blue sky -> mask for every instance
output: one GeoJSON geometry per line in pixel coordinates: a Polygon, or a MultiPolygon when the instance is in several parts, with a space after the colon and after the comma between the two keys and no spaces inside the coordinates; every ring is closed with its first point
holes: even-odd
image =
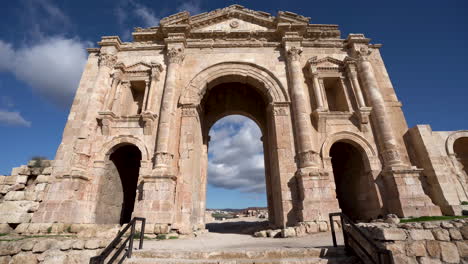
{"type": "MultiPolygon", "coordinates": [[[[2,15],[0,19],[0,147],[0,174],[9,174],[11,168],[26,163],[33,155],[42,155],[50,158],[54,157],[68,113],[68,109],[81,74],[86,57],[85,47],[95,47],[102,35],[118,35],[128,42],[132,28],[154,26],[161,18],[185,9],[194,14],[234,4],[239,4],[251,9],[265,11],[275,15],[278,10],[285,10],[311,17],[311,23],[340,25],[343,39],[349,33],[363,33],[375,42],[384,44],[381,51],[397,94],[402,103],[410,127],[419,124],[431,124],[434,130],[449,130],[468,129],[466,103],[468,96],[468,71],[466,65],[468,58],[468,1],[388,1],[383,4],[377,1],[260,1],[182,0],[162,1],[128,0],[78,1],[38,0],[2,2],[2,15]]],[[[265,195],[242,187],[227,190],[215,179],[208,189],[208,207],[236,207],[265,205],[265,195]]],[[[245,120],[237,124],[232,120],[235,131],[249,130],[255,136],[254,129],[245,120]]],[[[225,123],[219,128],[230,126],[225,123]]]]}

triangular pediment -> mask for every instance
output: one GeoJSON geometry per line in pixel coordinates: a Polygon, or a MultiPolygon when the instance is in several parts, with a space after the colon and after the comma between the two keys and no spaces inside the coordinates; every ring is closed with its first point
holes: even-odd
{"type": "Polygon", "coordinates": [[[151,69],[151,65],[148,64],[143,62],[139,62],[128,66],[126,66],[122,63],[120,63],[115,67],[121,69],[125,72],[143,72],[147,71],[151,69]]]}
{"type": "Polygon", "coordinates": [[[314,57],[308,60],[311,65],[313,65],[321,67],[339,67],[343,65],[343,61],[339,60],[329,56],[319,59],[316,58],[318,57],[314,57]]]}

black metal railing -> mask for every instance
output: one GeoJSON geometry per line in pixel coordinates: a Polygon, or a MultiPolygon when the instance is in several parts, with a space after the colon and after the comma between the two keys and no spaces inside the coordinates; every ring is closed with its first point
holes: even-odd
{"type": "Polygon", "coordinates": [[[393,264],[393,256],[391,251],[378,246],[375,241],[358,228],[352,220],[343,213],[339,212],[340,213],[330,213],[329,215],[332,237],[334,247],[337,247],[337,243],[333,217],[338,216],[340,217],[341,227],[343,234],[344,246],[347,251],[352,250],[357,255],[362,258],[362,254],[359,254],[358,250],[363,253],[367,260],[368,261],[363,260],[364,263],[387,264],[393,264]],[[356,245],[357,248],[353,248],[350,244],[350,240],[352,240],[352,245],[356,245]],[[363,243],[367,243],[367,245],[363,245],[363,243]]]}
{"type": "Polygon", "coordinates": [[[143,243],[146,218],[134,217],[117,235],[111,243],[104,249],[100,255],[91,258],[89,264],[101,264],[108,263],[106,264],[114,263],[124,250],[125,250],[118,263],[122,263],[126,258],[130,258],[132,255],[134,237],[135,237],[136,222],[141,220],[141,229],[139,235],[139,249],[143,249],[143,243]],[[122,241],[122,238],[128,230],[131,227],[130,233],[126,239],[122,241]],[[106,259],[110,256],[113,251],[114,253],[107,262],[106,259]]]}

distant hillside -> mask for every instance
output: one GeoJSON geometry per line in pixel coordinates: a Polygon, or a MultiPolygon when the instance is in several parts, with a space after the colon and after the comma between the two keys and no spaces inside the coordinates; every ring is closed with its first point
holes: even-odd
{"type": "Polygon", "coordinates": [[[238,209],[228,208],[218,209],[208,208],[205,210],[209,211],[219,211],[232,212],[236,213],[237,212],[243,212],[247,210],[267,210],[267,207],[249,207],[247,208],[238,209]]]}

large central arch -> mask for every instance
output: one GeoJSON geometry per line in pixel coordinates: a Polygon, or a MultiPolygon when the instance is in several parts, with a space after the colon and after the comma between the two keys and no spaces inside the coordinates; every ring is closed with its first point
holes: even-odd
{"type": "Polygon", "coordinates": [[[179,99],[179,110],[181,115],[179,151],[180,155],[178,182],[177,207],[183,209],[176,213],[176,221],[183,227],[188,220],[194,228],[203,228],[206,196],[207,168],[208,163],[207,154],[209,143],[208,131],[215,122],[224,116],[231,114],[241,114],[253,119],[259,126],[262,131],[265,159],[265,168],[269,214],[270,222],[277,226],[291,225],[297,223],[297,218],[293,200],[298,195],[293,181],[295,166],[293,162],[294,148],[290,118],[289,100],[286,92],[279,79],[266,69],[254,64],[242,62],[224,62],[209,67],[200,72],[188,83],[179,99]]]}

